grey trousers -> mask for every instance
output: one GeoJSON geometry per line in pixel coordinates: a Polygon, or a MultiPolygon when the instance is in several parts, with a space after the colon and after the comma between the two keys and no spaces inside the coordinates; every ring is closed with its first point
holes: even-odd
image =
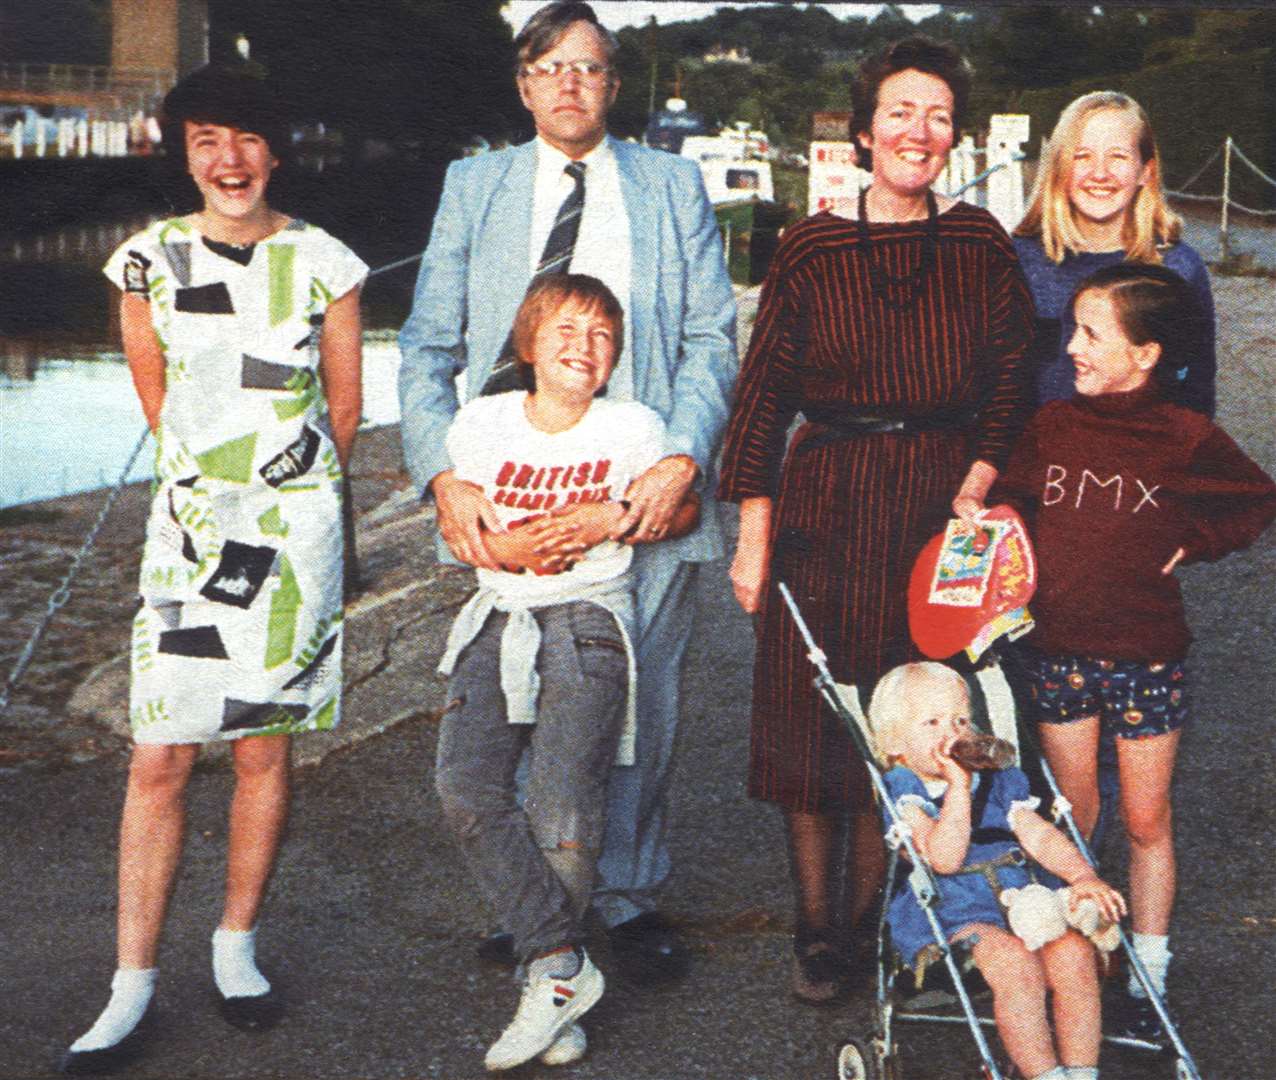
{"type": "Polygon", "coordinates": [[[634,765],[613,768],[608,785],[606,831],[592,906],[604,925],[610,928],[655,908],[655,892],[669,875],[671,866],[666,824],[667,790],[672,768],[680,708],[679,686],[682,664],[692,629],[698,564],[668,558],[656,545],[637,545],[635,551],[637,699],[638,715],[634,765]]]}
{"type": "Polygon", "coordinates": [[[595,603],[575,602],[533,609],[542,637],[536,664],[541,683],[536,725],[509,725],[500,680],[500,637],[508,616],[495,611],[458,660],[448,696],[458,703],[442,718],[435,781],[446,820],[481,891],[503,927],[513,935],[516,954],[524,961],[581,938],[580,922],[589,894],[605,826],[607,781],[622,730],[628,691],[628,659],[616,617],[595,603]],[[525,748],[528,752],[526,800],[520,807],[514,778],[525,748]]]}

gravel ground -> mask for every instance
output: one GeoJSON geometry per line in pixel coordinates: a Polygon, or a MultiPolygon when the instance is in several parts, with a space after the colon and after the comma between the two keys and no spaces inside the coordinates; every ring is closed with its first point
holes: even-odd
{"type": "MultiPolygon", "coordinates": [[[[291,1006],[277,1031],[257,1038],[224,1027],[211,1005],[207,937],[219,916],[230,774],[215,761],[198,769],[191,783],[186,856],[166,934],[160,981],[161,1025],[147,1055],[129,1074],[143,1079],[479,1078],[483,1051],[508,1019],[518,996],[506,973],[474,962],[471,945],[487,921],[444,830],[430,782],[440,690],[430,671],[445,624],[467,588],[468,574],[438,568],[428,552],[429,521],[407,501],[386,501],[404,486],[392,430],[364,439],[353,471],[367,590],[356,603],[347,669],[350,737],[299,754],[293,819],[261,925],[260,950],[291,1006]]],[[[695,949],[696,963],[684,982],[661,989],[640,987],[613,973],[604,939],[595,944],[610,990],[588,1021],[592,1051],[564,1076],[631,1080],[832,1078],[835,1046],[870,1021],[867,996],[826,1010],[800,1006],[788,996],[789,887],[777,815],[743,795],[752,635],[718,565],[701,575],[697,632],[686,669],[682,743],[672,793],[673,876],[664,903],[695,949]]],[[[101,1009],[113,964],[114,836],[124,785],[124,743],[95,720],[65,717],[72,691],[93,671],[100,683],[125,645],[146,492],[131,489],[0,732],[0,792],[7,887],[0,896],[0,969],[6,1000],[0,1012],[0,1080],[46,1076],[54,1057],[101,1009]]],[[[1208,1078],[1261,1080],[1270,1076],[1276,977],[1276,862],[1272,857],[1272,702],[1276,697],[1276,536],[1268,535],[1251,553],[1183,573],[1198,644],[1193,655],[1196,724],[1185,737],[1176,790],[1181,867],[1172,988],[1184,1035],[1208,1078]]],[[[1221,329],[1221,420],[1248,452],[1276,473],[1276,382],[1270,281],[1216,280],[1221,329]]],[[[0,525],[0,660],[6,668],[94,513],[100,496],[85,495],[24,509],[28,523],[0,525]]],[[[978,1059],[966,1032],[925,1027],[900,1032],[907,1077],[956,1080],[977,1074],[978,1059]]],[[[1169,1062],[1114,1053],[1105,1059],[1105,1080],[1173,1076],[1169,1062]]],[[[552,1070],[531,1064],[513,1076],[548,1077],[552,1070]]]]}

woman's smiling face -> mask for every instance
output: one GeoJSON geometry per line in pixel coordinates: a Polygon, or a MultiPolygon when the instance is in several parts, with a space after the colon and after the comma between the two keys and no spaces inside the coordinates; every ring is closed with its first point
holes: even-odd
{"type": "Polygon", "coordinates": [[[188,170],[203,198],[205,211],[226,218],[243,219],[265,208],[265,192],[277,162],[265,138],[257,133],[217,124],[186,121],[184,127],[188,170]]]}
{"type": "Polygon", "coordinates": [[[908,69],[889,76],[880,84],[870,130],[859,134],[860,143],[872,152],[873,181],[900,195],[914,195],[928,188],[942,171],[954,141],[954,96],[947,83],[937,76],[914,69],[908,69]]]}

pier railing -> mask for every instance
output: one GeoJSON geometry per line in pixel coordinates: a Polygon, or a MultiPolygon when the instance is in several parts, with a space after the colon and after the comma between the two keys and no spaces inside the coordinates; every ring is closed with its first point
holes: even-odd
{"type": "MultiPolygon", "coordinates": [[[[122,68],[100,65],[87,65],[11,62],[0,64],[0,93],[11,100],[20,94],[38,99],[45,96],[84,95],[118,96],[136,104],[142,104],[162,96],[175,83],[175,70],[160,68],[122,68]]],[[[38,100],[31,103],[46,103],[38,100]]]]}
{"type": "Polygon", "coordinates": [[[15,62],[0,64],[0,107],[9,106],[23,110],[17,120],[0,127],[0,157],[59,157],[118,156],[149,152],[155,134],[147,125],[161,98],[175,82],[175,70],[158,68],[121,68],[105,66],[15,62]],[[38,110],[64,109],[58,118],[43,117],[38,110]]]}

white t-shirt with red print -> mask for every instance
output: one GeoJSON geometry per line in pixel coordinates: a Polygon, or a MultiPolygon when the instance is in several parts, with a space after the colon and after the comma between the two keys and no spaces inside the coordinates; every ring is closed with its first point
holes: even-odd
{"type": "MultiPolygon", "coordinates": [[[[595,399],[583,417],[570,429],[552,434],[538,430],[526,419],[524,390],[477,398],[461,408],[448,431],[446,445],[457,478],[479,485],[496,507],[502,523],[508,527],[570,504],[621,500],[631,482],[668,453],[664,423],[654,411],[638,402],[595,399]]],[[[544,596],[558,603],[573,587],[591,585],[621,576],[630,567],[633,552],[629,545],[606,540],[589,550],[571,570],[551,576],[478,569],[479,586],[493,589],[503,598],[525,602],[544,596]]]]}

